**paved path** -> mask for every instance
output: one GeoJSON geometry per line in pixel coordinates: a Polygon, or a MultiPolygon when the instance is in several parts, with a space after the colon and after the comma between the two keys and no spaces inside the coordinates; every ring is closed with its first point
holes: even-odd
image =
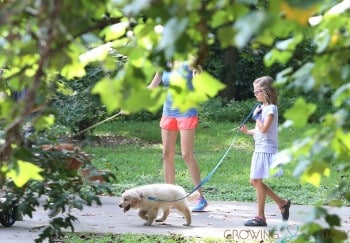
{"type": "MultiPolygon", "coordinates": [[[[192,213],[192,225],[188,227],[182,226],[184,219],[174,211],[170,213],[169,217],[164,224],[160,224],[156,223],[151,226],[143,226],[143,221],[137,217],[137,210],[131,210],[125,213],[118,206],[120,198],[101,196],[102,206],[85,207],[82,211],[77,210],[73,210],[72,214],[78,218],[78,222],[74,224],[76,232],[120,233],[172,234],[180,234],[185,236],[200,237],[212,237],[240,241],[250,239],[263,240],[266,242],[293,236],[298,234],[298,229],[307,219],[304,214],[314,209],[311,206],[293,205],[290,210],[290,219],[288,222],[288,229],[284,231],[278,231],[272,238],[268,236],[269,229],[282,227],[281,216],[278,210],[274,204],[267,204],[266,207],[268,227],[246,227],[242,224],[248,219],[255,215],[256,203],[227,202],[209,201],[208,211],[200,213],[192,213]]],[[[25,217],[23,221],[18,221],[11,227],[7,228],[0,225],[0,234],[1,238],[0,242],[16,243],[33,242],[38,236],[43,229],[49,222],[46,211],[39,207],[38,210],[33,214],[33,218],[25,217]]],[[[336,213],[342,217],[342,230],[350,236],[350,210],[348,206],[347,208],[329,208],[330,212],[336,213]]]]}

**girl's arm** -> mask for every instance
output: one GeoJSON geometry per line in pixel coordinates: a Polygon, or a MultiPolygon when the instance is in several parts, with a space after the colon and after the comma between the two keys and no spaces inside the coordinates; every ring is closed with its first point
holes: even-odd
{"type": "Polygon", "coordinates": [[[243,125],[240,129],[240,131],[248,135],[253,135],[254,130],[253,129],[249,130],[248,130],[246,125],[243,125]]]}
{"type": "Polygon", "coordinates": [[[161,84],[162,78],[162,73],[158,72],[157,72],[151,82],[147,87],[147,88],[152,89],[158,86],[159,86],[160,82],[161,84]]]}
{"type": "Polygon", "coordinates": [[[256,125],[258,129],[259,129],[262,134],[263,132],[263,134],[268,132],[268,130],[269,130],[274,118],[274,115],[272,114],[270,114],[265,117],[264,122],[263,122],[259,119],[256,120],[256,125]]]}

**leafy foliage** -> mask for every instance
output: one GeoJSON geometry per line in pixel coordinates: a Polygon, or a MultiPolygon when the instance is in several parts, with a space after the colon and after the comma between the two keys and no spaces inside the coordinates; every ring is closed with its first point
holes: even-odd
{"type": "MultiPolygon", "coordinates": [[[[55,218],[50,222],[50,226],[46,227],[37,240],[40,241],[62,233],[62,228],[69,228],[74,229],[73,222],[77,219],[69,212],[73,208],[81,209],[86,205],[101,204],[97,194],[111,192],[107,183],[90,182],[82,171],[88,170],[92,172],[89,173],[101,174],[91,163],[90,159],[85,154],[78,150],[67,150],[66,147],[71,147],[68,145],[62,145],[63,149],[56,150],[54,145],[43,145],[39,146],[38,144],[28,148],[23,147],[15,150],[16,158],[22,158],[18,160],[18,164],[13,163],[13,168],[2,167],[6,174],[11,173],[25,173],[26,177],[20,174],[16,176],[8,176],[15,179],[9,180],[5,183],[7,192],[4,196],[0,204],[1,208],[6,208],[16,205],[19,215],[27,215],[31,217],[36,208],[41,206],[45,209],[56,209],[67,214],[55,218]],[[40,169],[40,174],[35,170],[27,167],[23,167],[23,163],[27,166],[30,165],[40,169]],[[39,200],[44,201],[39,204],[39,200]],[[23,161],[31,161],[31,163],[23,161]]],[[[105,174],[104,179],[106,182],[111,180],[114,176],[105,174]]]]}
{"type": "Polygon", "coordinates": [[[93,68],[87,68],[87,75],[80,79],[68,81],[61,79],[60,80],[58,92],[53,97],[50,101],[49,106],[54,109],[57,116],[56,125],[61,125],[69,128],[71,132],[75,134],[79,133],[82,138],[86,133],[81,133],[86,129],[87,129],[102,119],[106,118],[107,112],[102,104],[101,106],[99,97],[96,95],[91,95],[91,90],[96,83],[103,77],[103,71],[98,67],[93,68]]]}

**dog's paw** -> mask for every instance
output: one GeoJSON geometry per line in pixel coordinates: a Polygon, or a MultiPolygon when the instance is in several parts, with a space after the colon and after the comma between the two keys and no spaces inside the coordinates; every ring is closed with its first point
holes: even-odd
{"type": "Polygon", "coordinates": [[[183,226],[190,226],[190,224],[186,223],[184,223],[183,226]]]}
{"type": "Polygon", "coordinates": [[[162,219],[157,219],[154,221],[159,222],[164,222],[164,220],[162,219]]]}
{"type": "Polygon", "coordinates": [[[147,226],[151,226],[152,224],[152,222],[146,222],[142,225],[147,226]]]}

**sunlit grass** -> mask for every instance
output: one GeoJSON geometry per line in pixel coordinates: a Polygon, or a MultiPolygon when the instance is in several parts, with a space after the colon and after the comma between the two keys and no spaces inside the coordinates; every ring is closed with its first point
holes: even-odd
{"type": "Polygon", "coordinates": [[[181,242],[186,243],[212,243],[229,242],[224,239],[214,238],[209,238],[185,237],[180,235],[172,234],[166,236],[164,235],[158,235],[136,234],[129,234],[131,233],[114,235],[112,234],[107,234],[85,233],[68,233],[59,240],[64,240],[65,243],[74,243],[78,242],[93,243],[105,243],[116,242],[133,243],[137,242],[148,243],[152,243],[156,242],[160,243],[162,242],[173,243],[177,243],[181,242]]]}
{"type": "MultiPolygon", "coordinates": [[[[218,123],[202,122],[197,130],[195,144],[195,155],[200,167],[202,179],[210,173],[220,160],[223,160],[221,165],[207,183],[203,187],[205,195],[208,200],[242,201],[255,201],[255,192],[249,183],[249,176],[250,164],[254,143],[252,137],[242,134],[236,129],[239,124],[225,123],[218,123]],[[228,149],[227,157],[222,158],[228,149]]],[[[120,122],[116,121],[102,125],[96,129],[96,134],[103,135],[115,135],[122,136],[127,139],[138,138],[137,142],[121,144],[114,146],[89,146],[84,149],[93,156],[93,162],[97,167],[111,170],[118,179],[113,185],[116,195],[120,195],[122,191],[133,186],[164,181],[162,169],[162,151],[159,122],[120,122]]],[[[312,205],[327,197],[327,193],[336,186],[335,180],[342,175],[334,167],[330,177],[323,178],[321,184],[318,188],[308,184],[300,184],[299,179],[293,176],[293,171],[298,162],[294,161],[283,168],[284,176],[265,180],[280,196],[293,200],[293,204],[305,204],[312,205]]],[[[176,183],[182,185],[189,192],[194,188],[186,166],[181,157],[180,149],[178,146],[176,160],[176,183]]],[[[280,149],[290,146],[292,142],[303,134],[304,130],[297,130],[287,129],[279,133],[279,143],[280,149]]]]}

